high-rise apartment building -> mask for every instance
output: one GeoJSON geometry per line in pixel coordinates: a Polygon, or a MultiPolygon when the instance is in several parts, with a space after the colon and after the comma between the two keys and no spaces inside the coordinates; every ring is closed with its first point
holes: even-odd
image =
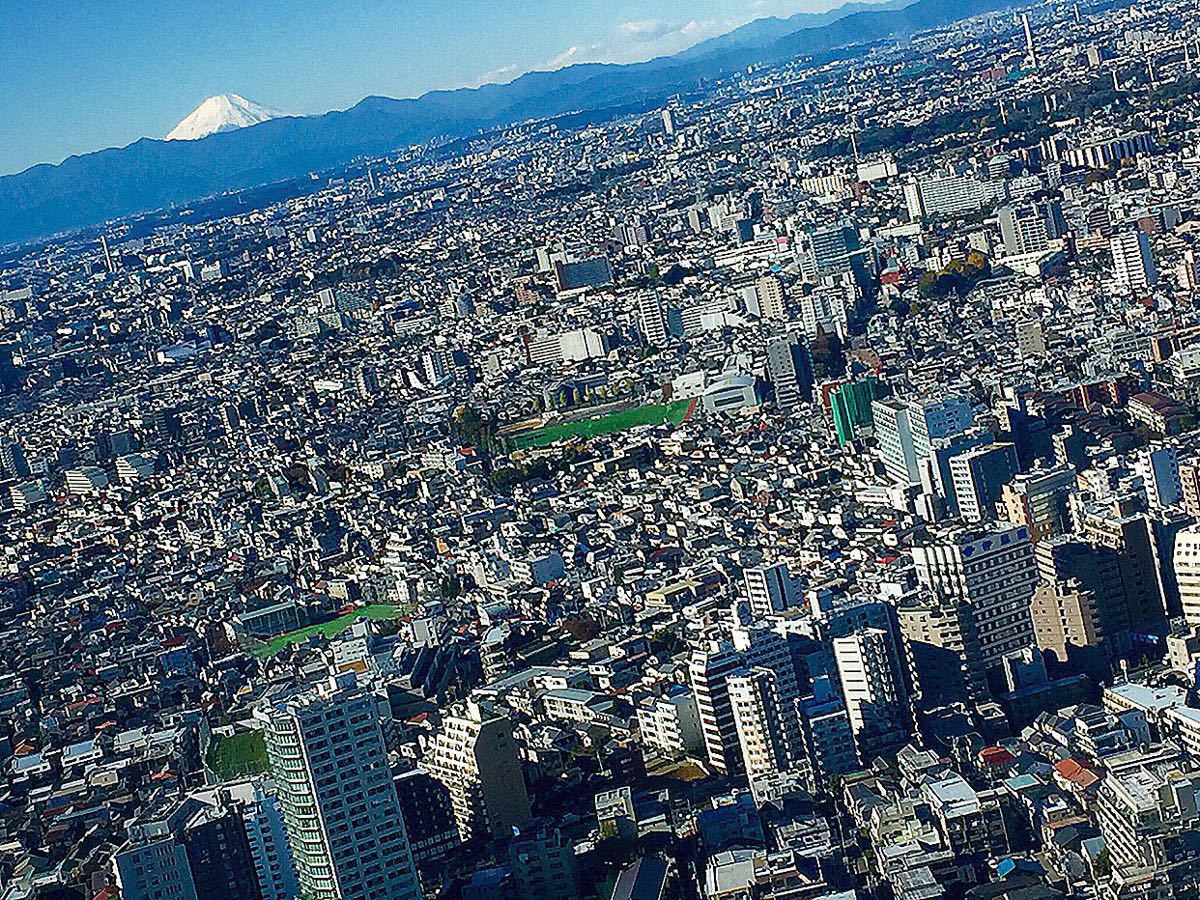
{"type": "Polygon", "coordinates": [[[656,291],[645,291],[638,296],[637,307],[639,329],[647,345],[651,347],[660,347],[666,344],[668,336],[667,310],[660,294],[656,291]]]}
{"type": "Polygon", "coordinates": [[[240,810],[226,794],[199,794],[182,798],[163,798],[128,827],[128,842],[114,855],[114,866],[122,897],[132,900],[204,900],[210,896],[233,900],[258,900],[262,896],[240,810]]]}
{"type": "Polygon", "coordinates": [[[812,360],[807,343],[798,334],[769,341],[766,350],[767,374],[774,388],[776,406],[783,410],[792,410],[812,400],[814,380],[812,360]]]}
{"type": "Polygon", "coordinates": [[[1049,536],[1067,534],[1072,528],[1070,513],[1070,497],[1077,492],[1076,473],[1070,466],[1041,470],[1018,475],[1002,489],[1000,501],[1003,518],[1016,525],[1024,525],[1029,528],[1031,542],[1035,544],[1049,536]]]}
{"type": "Polygon", "coordinates": [[[791,575],[787,562],[783,561],[767,566],[759,566],[746,569],[742,574],[751,613],[757,618],[788,609],[798,604],[801,599],[801,582],[791,575]]]}
{"type": "Polygon", "coordinates": [[[767,668],[756,667],[734,673],[728,680],[728,691],[745,772],[752,782],[756,777],[786,771],[802,759],[796,746],[800,738],[794,709],[787,710],[775,673],[767,668]]]}
{"type": "Polygon", "coordinates": [[[996,515],[996,504],[1000,500],[1003,487],[1010,482],[1017,473],[1018,463],[1015,445],[1005,442],[998,442],[973,448],[950,458],[949,466],[959,514],[964,519],[970,522],[979,522],[994,519],[996,515]]]}
{"type": "Polygon", "coordinates": [[[510,721],[477,702],[470,700],[443,719],[442,729],[430,747],[422,763],[423,767],[449,790],[458,832],[464,842],[507,837],[530,821],[529,801],[510,721]]]}
{"type": "Polygon", "coordinates": [[[1158,442],[1139,449],[1134,455],[1133,464],[1134,473],[1141,479],[1148,504],[1152,510],[1175,505],[1183,500],[1183,488],[1176,447],[1169,443],[1158,442]]]}
{"type": "Polygon", "coordinates": [[[273,785],[259,780],[250,780],[221,787],[235,800],[239,802],[254,868],[263,900],[290,900],[300,894],[299,883],[285,829],[281,807],[273,785]]]}
{"type": "Polygon", "coordinates": [[[277,790],[302,896],[346,900],[353,898],[419,898],[421,894],[404,823],[388,763],[387,752],[375,697],[357,685],[354,675],[348,673],[313,688],[289,690],[266,701],[255,713],[264,724],[271,771],[277,790]]]}
{"type": "Polygon", "coordinates": [[[1118,285],[1130,294],[1137,295],[1144,294],[1157,283],[1157,272],[1151,250],[1148,236],[1140,231],[1126,231],[1114,235],[1110,240],[1110,249],[1113,260],[1113,270],[1114,278],[1118,285]]]}
{"type": "Polygon", "coordinates": [[[1187,623],[1192,626],[1200,625],[1200,526],[1191,526],[1177,533],[1172,561],[1178,587],[1183,614],[1187,623]]]}
{"type": "Polygon", "coordinates": [[[1132,750],[1105,759],[1106,775],[1101,783],[1095,806],[1097,821],[1112,862],[1107,896],[1181,898],[1200,895],[1200,857],[1197,834],[1200,823],[1200,773],[1194,763],[1182,757],[1176,748],[1166,745],[1154,751],[1132,750]]]}
{"type": "Polygon", "coordinates": [[[1031,205],[1001,207],[998,211],[998,217],[1002,239],[1007,255],[1020,255],[1044,251],[1048,246],[1048,234],[1047,223],[1039,211],[1031,205]]]}
{"type": "Polygon", "coordinates": [[[906,743],[910,734],[907,690],[904,685],[899,656],[891,632],[878,628],[865,628],[833,640],[832,645],[843,697],[856,744],[863,759],[894,751],[906,743]]]}
{"type": "Polygon", "coordinates": [[[741,771],[743,764],[734,716],[730,700],[728,681],[730,675],[742,666],[741,656],[728,642],[706,641],[704,645],[692,653],[689,662],[689,677],[696,700],[708,763],[716,770],[724,774],[733,774],[741,771]]]}

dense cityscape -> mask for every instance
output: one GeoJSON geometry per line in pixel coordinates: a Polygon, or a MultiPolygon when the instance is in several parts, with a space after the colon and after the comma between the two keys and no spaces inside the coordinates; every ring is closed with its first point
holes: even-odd
{"type": "Polygon", "coordinates": [[[255,192],[222,196],[0,250],[0,899],[349,898],[801,900],[1160,900],[1200,896],[1200,35],[1197,0],[1033,5],[712,81],[650,109],[585,112],[421,144],[255,192]]]}

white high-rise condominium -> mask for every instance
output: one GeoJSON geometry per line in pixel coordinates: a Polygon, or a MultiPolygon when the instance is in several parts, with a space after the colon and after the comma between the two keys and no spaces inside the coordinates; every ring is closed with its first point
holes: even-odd
{"type": "Polygon", "coordinates": [[[353,675],[342,675],[314,688],[290,691],[270,698],[254,714],[264,723],[268,756],[303,897],[365,900],[422,897],[389,765],[375,697],[358,686],[353,675]]]}
{"type": "Polygon", "coordinates": [[[697,706],[706,753],[710,766],[724,774],[736,774],[742,767],[740,748],[729,695],[728,676],[742,666],[741,656],[727,642],[705,641],[703,646],[692,653],[689,662],[689,675],[697,706]]]}
{"type": "Polygon", "coordinates": [[[666,343],[668,335],[667,313],[665,305],[661,297],[657,291],[646,291],[639,295],[637,305],[640,330],[647,345],[654,347],[660,347],[666,343]]]}
{"type": "Polygon", "coordinates": [[[752,780],[757,776],[777,773],[789,770],[801,759],[802,738],[794,708],[787,708],[785,699],[781,694],[775,673],[768,668],[756,667],[730,675],[728,682],[728,690],[746,775],[752,780]]]}
{"type": "Polygon", "coordinates": [[[762,566],[746,569],[743,576],[751,613],[756,617],[762,617],[774,612],[780,612],[798,604],[801,590],[800,583],[792,577],[786,562],[779,562],[769,566],[762,566]]]}
{"type": "Polygon", "coordinates": [[[1139,231],[1126,231],[1114,235],[1110,240],[1110,249],[1113,257],[1114,277],[1117,283],[1131,294],[1141,294],[1157,283],[1157,272],[1147,235],[1139,231]]]}
{"type": "Polygon", "coordinates": [[[915,484],[919,482],[919,471],[910,424],[910,407],[906,402],[894,399],[878,399],[872,402],[872,412],[880,457],[889,478],[898,484],[915,484]]]}
{"type": "Polygon", "coordinates": [[[901,676],[899,658],[891,634],[881,628],[864,628],[832,641],[843,696],[855,739],[864,760],[877,754],[894,750],[903,745],[909,737],[907,695],[901,676]]]}
{"type": "Polygon", "coordinates": [[[965,432],[973,424],[973,412],[970,402],[962,397],[952,395],[936,399],[913,400],[897,399],[875,400],[872,408],[880,456],[889,477],[897,483],[919,484],[921,464],[931,456],[933,441],[945,439],[965,432]]]}

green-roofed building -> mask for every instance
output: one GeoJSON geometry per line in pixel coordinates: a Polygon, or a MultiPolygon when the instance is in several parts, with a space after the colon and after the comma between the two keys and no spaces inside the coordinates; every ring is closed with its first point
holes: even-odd
{"type": "Polygon", "coordinates": [[[834,425],[838,442],[841,447],[859,438],[862,429],[873,425],[872,402],[877,396],[879,381],[873,376],[868,376],[863,380],[847,382],[834,389],[830,394],[830,402],[834,425]]]}

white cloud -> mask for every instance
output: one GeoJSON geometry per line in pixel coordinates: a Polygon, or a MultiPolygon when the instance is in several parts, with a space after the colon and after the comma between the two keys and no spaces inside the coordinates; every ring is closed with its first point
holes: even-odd
{"type": "Polygon", "coordinates": [[[580,49],[578,45],[572,45],[546,62],[545,68],[552,71],[565,67],[580,61],[580,49]]]}
{"type": "Polygon", "coordinates": [[[670,24],[660,19],[649,19],[638,21],[631,21],[623,23],[617,29],[619,33],[631,40],[639,42],[656,40],[673,30],[670,24]]]}
{"type": "MultiPolygon", "coordinates": [[[[770,15],[785,17],[799,11],[820,11],[840,4],[843,0],[748,0],[728,17],[685,21],[657,18],[625,21],[615,25],[603,39],[589,44],[580,43],[572,45],[535,68],[551,71],[582,63],[603,62],[627,64],[675,54],[706,40],[726,33],[755,19],[770,15]]],[[[484,76],[484,80],[496,80],[488,76],[505,74],[502,69],[484,76]]]]}

